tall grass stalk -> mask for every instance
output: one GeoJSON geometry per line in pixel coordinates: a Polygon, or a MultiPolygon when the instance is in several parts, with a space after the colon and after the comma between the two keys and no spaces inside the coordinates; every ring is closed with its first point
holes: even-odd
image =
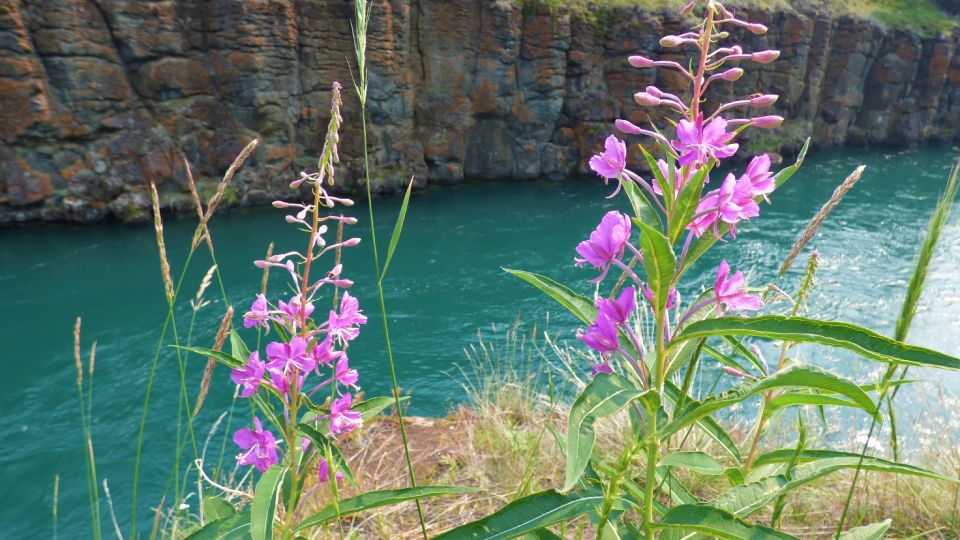
{"type": "Polygon", "coordinates": [[[53,540],[57,540],[58,536],[58,510],[59,488],[60,478],[59,474],[55,474],[53,493],[52,514],[53,527],[52,536],[53,540]]]}
{"type": "Polygon", "coordinates": [[[95,456],[92,445],[91,422],[92,413],[90,409],[93,386],[92,387],[93,362],[96,344],[92,344],[89,367],[88,390],[84,391],[84,376],[83,363],[80,346],[81,318],[77,317],[74,328],[74,357],[77,374],[76,383],[78,394],[80,409],[81,424],[84,442],[84,455],[89,508],[91,515],[92,537],[98,540],[102,537],[100,518],[100,496],[96,473],[95,456]]]}
{"type": "MultiPolygon", "coordinates": [[[[360,111],[363,141],[364,169],[374,267],[377,278],[377,288],[389,370],[401,436],[407,470],[411,487],[416,487],[416,480],[409,449],[400,400],[400,396],[389,333],[389,328],[383,290],[383,281],[378,250],[372,198],[366,114],[368,79],[366,61],[366,45],[368,24],[370,19],[370,7],[366,0],[357,0],[356,5],[356,26],[353,31],[355,52],[358,66],[358,73],[355,88],[360,104],[360,111]]],[[[428,538],[422,507],[419,499],[415,500],[421,530],[424,540],[428,538]]]]}
{"type": "MultiPolygon", "coordinates": [[[[214,196],[209,200],[206,213],[201,211],[199,197],[193,197],[200,219],[179,277],[170,296],[166,317],[160,333],[148,376],[137,437],[132,486],[130,539],[136,539],[136,528],[137,505],[140,465],[147,414],[157,367],[167,334],[174,319],[174,307],[193,257],[201,241],[206,237],[211,259],[216,267],[215,274],[225,305],[228,301],[211,241],[209,237],[209,222],[223,194],[237,172],[259,144],[260,139],[256,138],[249,143],[234,160],[223,177],[214,196]]],[[[197,192],[188,163],[187,170],[192,192],[197,192]]],[[[167,278],[164,274],[164,286],[167,291],[167,278]]]]}
{"type": "MultiPolygon", "coordinates": [[[[907,289],[901,312],[896,324],[894,338],[899,341],[905,341],[917,310],[927,276],[930,262],[935,254],[936,248],[943,230],[948,220],[954,202],[960,189],[960,161],[959,159],[951,174],[944,192],[940,198],[932,216],[907,289]]],[[[849,510],[856,485],[877,424],[876,417],[871,422],[870,428],[860,454],[860,462],[856,468],[836,531],[836,538],[839,538],[849,510]]],[[[898,366],[892,363],[887,369],[881,381],[878,393],[878,403],[888,398],[888,406],[892,412],[892,401],[899,388],[895,387],[889,397],[887,395],[898,366]]],[[[892,447],[896,448],[896,427],[891,430],[892,447]]],[[[900,376],[900,382],[905,379],[909,366],[904,366],[900,376]]],[[[891,417],[891,423],[896,421],[891,417]]]]}

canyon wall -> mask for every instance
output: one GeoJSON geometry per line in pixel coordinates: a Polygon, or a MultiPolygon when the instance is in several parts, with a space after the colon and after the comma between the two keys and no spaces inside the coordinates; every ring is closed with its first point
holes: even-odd
{"type": "MultiPolygon", "coordinates": [[[[148,217],[148,183],[156,181],[166,208],[190,210],[184,158],[200,181],[201,195],[208,194],[240,149],[257,135],[263,142],[227,192],[229,205],[266,203],[302,171],[314,169],[329,118],[330,85],[336,80],[344,84],[344,122],[337,182],[346,190],[362,187],[357,101],[352,92],[352,0],[0,0],[0,223],[33,220],[94,221],[112,216],[135,221],[148,217]]],[[[585,163],[619,116],[644,124],[649,112],[633,103],[632,94],[651,83],[667,90],[682,88],[674,72],[630,69],[625,57],[635,53],[679,59],[677,50],[661,51],[658,36],[688,28],[691,21],[667,10],[612,8],[575,12],[514,0],[375,0],[369,38],[369,119],[375,191],[394,191],[414,174],[417,186],[470,179],[560,179],[585,173],[585,163]]],[[[885,28],[874,22],[807,6],[796,11],[757,11],[749,16],[771,27],[765,36],[737,36],[749,50],[782,48],[781,60],[771,65],[749,65],[742,81],[713,88],[720,98],[760,91],[782,95],[772,112],[789,118],[782,129],[745,142],[748,148],[790,151],[808,135],[817,148],[838,145],[906,145],[957,140],[960,111],[960,55],[955,54],[959,34],[931,36],[885,28]]]]}

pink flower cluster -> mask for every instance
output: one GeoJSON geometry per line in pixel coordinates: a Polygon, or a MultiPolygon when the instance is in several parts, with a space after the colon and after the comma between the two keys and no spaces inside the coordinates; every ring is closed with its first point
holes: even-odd
{"type": "MultiPolygon", "coordinates": [[[[730,64],[746,61],[767,65],[779,58],[779,51],[745,52],[740,45],[720,46],[719,41],[730,36],[729,29],[740,28],[759,35],[768,31],[763,25],[738,19],[717,0],[709,1],[702,23],[689,32],[662,37],[659,44],[665,49],[692,47],[695,55],[687,61],[657,60],[639,55],[629,56],[628,63],[638,69],[660,68],[674,70],[690,84],[689,100],[651,85],[633,96],[642,107],[663,107],[678,115],[671,139],[653,125],[648,130],[621,118],[614,123],[620,133],[648,137],[662,157],[656,161],[650,182],[628,168],[628,144],[613,134],[607,136],[603,151],[589,159],[589,167],[607,182],[617,181],[616,193],[625,185],[632,184],[659,214],[671,239],[675,231],[687,231],[687,238],[678,260],[683,261],[692,243],[710,230],[719,240],[727,232],[735,239],[738,223],[759,216],[760,205],[776,187],[769,155],[754,156],[742,175],[729,173],[717,188],[705,193],[688,190],[696,177],[696,187],[709,182],[709,171],[739,151],[738,135],[747,128],[771,129],[780,125],[784,118],[774,115],[734,115],[738,111],[766,108],[777,102],[777,95],[757,94],[720,104],[711,112],[703,111],[704,93],[712,85],[735,82],[743,76],[744,68],[730,64]],[[696,202],[692,215],[688,208],[696,202]]],[[[677,307],[680,299],[671,281],[669,293],[657,299],[652,288],[633,272],[635,262],[642,262],[645,254],[631,243],[631,218],[616,211],[608,212],[588,238],[576,247],[578,267],[589,263],[601,273],[590,282],[599,283],[614,265],[635,282],[655,313],[677,307]],[[628,265],[622,258],[632,251],[636,260],[628,265]]],[[[599,299],[597,320],[585,331],[579,330],[576,337],[601,355],[603,362],[594,368],[594,374],[609,370],[609,357],[615,353],[627,356],[620,344],[625,336],[642,356],[644,348],[619,308],[634,307],[635,288],[630,287],[616,300],[599,299]]],[[[760,298],[748,294],[744,277],[723,261],[718,268],[713,295],[679,314],[675,327],[679,327],[694,313],[712,303],[719,313],[761,309],[760,298]]],[[[669,319],[659,314],[666,322],[665,339],[669,340],[669,319]]],[[[689,14],[697,2],[691,2],[683,11],[689,14]]],[[[655,163],[648,152],[643,163],[655,163]]]]}

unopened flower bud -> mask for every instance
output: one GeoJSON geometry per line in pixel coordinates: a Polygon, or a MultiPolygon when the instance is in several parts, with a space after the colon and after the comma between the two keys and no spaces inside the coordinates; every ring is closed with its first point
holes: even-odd
{"type": "Polygon", "coordinates": [[[730,37],[730,36],[729,32],[725,31],[715,33],[713,37],[717,39],[726,39],[730,37]]]}
{"type": "Polygon", "coordinates": [[[336,287],[344,288],[348,288],[352,287],[353,283],[353,281],[348,279],[337,279],[339,280],[334,280],[333,283],[336,287]]]}
{"type": "Polygon", "coordinates": [[[732,82],[737,80],[741,78],[744,74],[744,70],[740,68],[731,68],[719,74],[718,78],[727,81],[732,82]]]}
{"type": "Polygon", "coordinates": [[[639,92],[634,95],[635,101],[642,106],[648,106],[653,107],[661,105],[661,100],[645,92],[639,92]]]}
{"type": "Polygon", "coordinates": [[[683,40],[677,36],[673,35],[668,35],[661,38],[659,42],[662,47],[667,48],[673,48],[679,46],[683,43],[683,40]]]}
{"type": "Polygon", "coordinates": [[[291,215],[286,215],[284,220],[288,223],[296,223],[300,221],[295,216],[291,215]]]}
{"type": "Polygon", "coordinates": [[[753,34],[761,35],[767,33],[768,29],[765,25],[757,23],[749,23],[744,26],[753,34]]]}
{"type": "Polygon", "coordinates": [[[628,134],[638,135],[642,133],[641,129],[634,124],[626,120],[621,119],[617,119],[615,122],[616,129],[623,133],[628,134]]]}
{"type": "Polygon", "coordinates": [[[343,242],[342,245],[345,247],[352,247],[357,245],[361,242],[360,238],[354,237],[356,238],[351,238],[343,242]]]}
{"type": "Polygon", "coordinates": [[[745,373],[729,366],[724,366],[723,371],[727,374],[734,377],[741,378],[747,377],[745,373]]]}
{"type": "Polygon", "coordinates": [[[682,7],[681,14],[685,15],[691,13],[693,10],[696,3],[696,0],[694,0],[690,2],[683,8],[682,7]]]}
{"type": "Polygon", "coordinates": [[[768,64],[778,59],[780,55],[780,51],[776,50],[767,50],[751,54],[751,60],[758,63],[763,64],[768,64]]]}
{"type": "Polygon", "coordinates": [[[654,61],[650,59],[643,56],[637,55],[633,55],[628,58],[628,63],[632,66],[636,68],[648,68],[654,66],[654,61]]]}
{"type": "Polygon", "coordinates": [[[353,217],[346,217],[342,219],[342,223],[353,225],[358,223],[358,222],[357,218],[353,217]]]}
{"type": "Polygon", "coordinates": [[[287,208],[291,206],[291,204],[284,201],[276,200],[278,201],[273,201],[272,206],[276,208],[287,208]]]}
{"type": "Polygon", "coordinates": [[[664,93],[660,89],[656,87],[651,85],[646,87],[645,92],[654,97],[659,99],[664,97],[664,93]]]}
{"type": "Polygon", "coordinates": [[[783,117],[774,115],[752,118],[750,122],[754,127],[765,129],[775,128],[783,123],[784,119],[783,117]]]}
{"type": "Polygon", "coordinates": [[[769,106],[775,103],[778,99],[778,95],[760,95],[750,98],[750,105],[760,107],[769,106]]]}

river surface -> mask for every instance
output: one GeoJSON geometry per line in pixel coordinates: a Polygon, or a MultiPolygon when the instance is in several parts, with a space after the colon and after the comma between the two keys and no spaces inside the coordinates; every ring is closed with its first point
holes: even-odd
{"type": "MultiPolygon", "coordinates": [[[[109,224],[83,227],[38,226],[0,230],[0,341],[4,346],[5,387],[0,394],[0,476],[6,486],[0,512],[0,537],[39,538],[52,534],[54,479],[59,474],[59,534],[65,539],[89,535],[89,516],[83,470],[83,445],[72,355],[72,330],[75,317],[83,317],[83,350],[97,340],[93,406],[93,432],[98,478],[108,481],[121,528],[128,530],[134,451],[144,393],[159,332],[166,312],[152,227],[109,224]]],[[[456,366],[465,364],[464,348],[477,342],[477,329],[504,328],[517,319],[568,341],[577,327],[573,319],[531,287],[501,272],[501,265],[544,273],[589,295],[592,271],[573,267],[574,246],[588,235],[605,211],[623,203],[603,198],[608,190],[595,180],[554,182],[482,182],[432,189],[413,195],[403,235],[384,284],[400,386],[412,393],[411,414],[442,415],[466,398],[456,366]]],[[[736,241],[720,245],[687,276],[688,283],[711,282],[720,256],[747,273],[752,284],[771,280],[798,233],[843,178],[860,162],[869,166],[862,180],[838,207],[811,244],[823,257],[810,307],[812,315],[860,323],[891,335],[918,247],[957,152],[944,148],[900,153],[876,151],[818,152],[774,197],[774,206],[763,206],[761,217],[743,225],[736,241]]],[[[299,248],[306,240],[273,208],[256,208],[216,216],[211,227],[228,300],[242,313],[260,288],[261,272],[251,264],[275,240],[278,251],[299,248]]],[[[175,436],[179,374],[172,349],[162,351],[149,409],[142,467],[138,524],[148,527],[170,475],[175,436]]],[[[960,346],[960,210],[945,231],[909,341],[956,355],[960,346]]],[[[365,204],[349,211],[361,220],[351,231],[365,241],[345,255],[345,269],[370,320],[351,349],[351,366],[358,369],[366,396],[387,395],[389,381],[370,262],[365,204]]],[[[906,427],[931,414],[940,414],[960,389],[958,375],[917,371],[915,375],[932,380],[897,397],[901,421],[906,427]]],[[[219,366],[196,428],[201,439],[230,404],[233,388],[226,370],[219,366]]],[[[213,282],[192,332],[192,342],[209,347],[225,307],[217,282],[213,282]]],[[[863,381],[869,380],[878,370],[848,355],[802,348],[799,355],[863,381]]],[[[191,309],[187,302],[211,261],[203,250],[192,260],[175,318],[181,341],[190,333],[191,309]]],[[[176,277],[183,265],[194,223],[184,219],[166,223],[166,241],[176,277]]],[[[387,240],[400,200],[376,200],[380,236],[387,240]]],[[[191,401],[195,395],[203,362],[195,357],[188,359],[191,401]]],[[[804,265],[802,257],[781,285],[794,288],[804,265]]],[[[275,272],[269,285],[272,292],[287,290],[282,276],[275,272]]],[[[220,454],[223,427],[210,444],[210,454],[220,454]]],[[[104,503],[103,525],[110,528],[104,503]]],[[[227,460],[236,451],[227,443],[227,460]]]]}

